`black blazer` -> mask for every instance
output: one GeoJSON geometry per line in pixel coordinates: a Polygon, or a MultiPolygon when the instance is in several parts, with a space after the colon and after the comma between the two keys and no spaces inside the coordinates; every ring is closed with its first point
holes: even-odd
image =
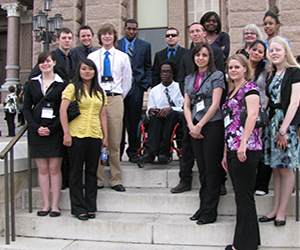
{"type": "MultiPolygon", "coordinates": [[[[166,47],[166,48],[156,53],[155,55],[153,67],[152,87],[156,86],[157,85],[161,82],[160,73],[160,69],[159,67],[162,62],[168,60],[168,53],[167,48],[169,47],[166,47]]],[[[184,47],[179,46],[176,53],[173,63],[175,64],[176,68],[176,72],[173,73],[173,80],[177,82],[178,82],[178,74],[177,74],[180,61],[182,57],[186,52],[187,54],[188,49],[182,48],[184,47]]]]}
{"type": "MultiPolygon", "coordinates": [[[[152,82],[152,75],[151,54],[151,45],[150,43],[140,39],[136,38],[134,45],[134,48],[132,61],[131,66],[133,74],[134,80],[132,84],[136,84],[143,88],[145,91],[148,89],[152,82]]],[[[118,45],[116,48],[124,52],[123,50],[123,46],[124,38],[121,39],[117,41],[118,45]]]]}
{"type": "MultiPolygon", "coordinates": [[[[281,104],[284,114],[286,114],[288,107],[290,103],[290,100],[292,88],[292,84],[300,82],[300,68],[296,67],[289,67],[291,68],[287,68],[282,81],[280,97],[281,97],[281,104]]],[[[300,124],[300,105],[291,123],[291,125],[296,125],[296,126],[300,124]]],[[[266,86],[266,94],[270,99],[269,87],[275,74],[275,71],[273,71],[271,77],[267,77],[266,86]]]]}
{"type": "MultiPolygon", "coordinates": [[[[71,63],[71,66],[72,70],[68,73],[67,74],[66,65],[64,59],[59,49],[55,49],[57,50],[52,51],[54,55],[55,61],[56,59],[56,64],[54,67],[54,72],[58,74],[64,81],[70,82],[74,75],[76,64],[72,58],[68,55],[70,59],[71,63]]],[[[41,74],[41,72],[38,66],[38,64],[36,64],[34,68],[32,70],[29,76],[28,80],[30,81],[30,79],[41,74]]]]}

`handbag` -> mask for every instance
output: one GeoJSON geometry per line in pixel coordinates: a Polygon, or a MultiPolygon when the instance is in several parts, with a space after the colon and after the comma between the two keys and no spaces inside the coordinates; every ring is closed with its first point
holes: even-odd
{"type": "Polygon", "coordinates": [[[68,122],[70,122],[80,115],[81,114],[79,108],[77,100],[74,101],[69,104],[71,105],[69,105],[67,110],[68,122]]]}
{"type": "MultiPolygon", "coordinates": [[[[260,101],[259,109],[259,113],[256,121],[255,128],[258,128],[267,126],[269,122],[269,117],[268,119],[267,113],[264,107],[263,108],[260,101]]],[[[245,126],[245,123],[248,115],[247,110],[246,102],[245,100],[244,87],[242,90],[242,99],[243,107],[240,116],[240,120],[243,127],[245,126]]]]}

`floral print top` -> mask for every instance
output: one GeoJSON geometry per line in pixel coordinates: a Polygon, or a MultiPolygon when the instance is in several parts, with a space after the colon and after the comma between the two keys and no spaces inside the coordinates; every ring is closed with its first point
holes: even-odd
{"type": "MultiPolygon", "coordinates": [[[[225,143],[228,151],[237,151],[239,148],[241,139],[245,128],[241,125],[240,116],[243,106],[242,100],[243,90],[244,88],[244,93],[245,97],[250,94],[259,94],[257,86],[253,82],[249,81],[239,90],[235,96],[229,99],[230,93],[227,97],[225,102],[222,108],[225,119],[225,113],[229,111],[230,117],[230,121],[229,125],[225,129],[225,143]]],[[[247,144],[247,150],[262,150],[262,142],[259,135],[257,127],[256,129],[255,127],[249,138],[247,144]]]]}

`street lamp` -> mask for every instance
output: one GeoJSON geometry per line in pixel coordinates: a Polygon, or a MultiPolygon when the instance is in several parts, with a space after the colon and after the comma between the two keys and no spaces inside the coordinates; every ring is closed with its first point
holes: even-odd
{"type": "Polygon", "coordinates": [[[45,12],[41,11],[37,15],[33,17],[32,22],[33,26],[32,29],[34,32],[34,37],[37,42],[42,42],[43,40],[44,47],[43,51],[49,51],[49,45],[56,40],[56,36],[55,31],[59,30],[62,26],[62,22],[63,18],[61,14],[55,14],[55,16],[48,19],[48,12],[51,11],[51,4],[52,0],[42,0],[44,1],[44,5],[43,6],[44,11],[45,12]]]}

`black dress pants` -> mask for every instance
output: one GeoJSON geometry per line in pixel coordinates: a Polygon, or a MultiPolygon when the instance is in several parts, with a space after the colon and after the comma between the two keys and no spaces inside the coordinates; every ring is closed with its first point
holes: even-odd
{"type": "Polygon", "coordinates": [[[195,217],[203,219],[209,222],[214,222],[217,217],[217,209],[219,201],[223,169],[221,163],[223,157],[224,149],[224,129],[222,119],[217,121],[209,122],[203,127],[201,133],[205,137],[202,139],[195,139],[191,137],[191,141],[193,149],[194,154],[196,158],[197,164],[199,171],[199,177],[201,185],[199,193],[200,199],[200,206],[199,210],[195,213],[195,217]]]}
{"type": "Polygon", "coordinates": [[[258,164],[257,174],[256,179],[255,190],[257,190],[264,191],[267,195],[269,192],[269,184],[271,177],[272,173],[272,169],[269,165],[265,165],[264,162],[265,161],[261,158],[258,164]]]}
{"type": "Polygon", "coordinates": [[[183,114],[183,113],[172,110],[171,110],[168,115],[164,118],[159,118],[155,115],[150,118],[150,122],[148,128],[148,137],[147,139],[145,152],[155,156],[158,154],[164,154],[168,156],[170,154],[171,142],[171,136],[174,128],[176,124],[182,120],[183,119],[179,117],[184,115],[183,114]]]}
{"type": "Polygon", "coordinates": [[[97,191],[97,176],[96,176],[101,148],[102,143],[102,139],[90,138],[82,138],[72,137],[72,145],[69,149],[70,163],[70,188],[71,210],[71,214],[75,215],[84,214],[97,211],[96,205],[97,191]],[[85,194],[83,187],[83,166],[85,162],[85,194]]]}
{"type": "Polygon", "coordinates": [[[240,162],[237,157],[237,151],[232,151],[227,153],[227,161],[229,173],[232,180],[234,190],[235,194],[235,198],[237,209],[237,214],[235,232],[233,244],[236,249],[251,250],[256,250],[260,244],[260,239],[258,222],[254,197],[257,166],[261,156],[262,151],[246,151],[247,159],[245,162],[240,162]]]}
{"type": "Polygon", "coordinates": [[[5,119],[7,123],[8,131],[8,135],[11,136],[15,136],[15,125],[14,121],[16,113],[13,113],[5,112],[5,119]]]}

